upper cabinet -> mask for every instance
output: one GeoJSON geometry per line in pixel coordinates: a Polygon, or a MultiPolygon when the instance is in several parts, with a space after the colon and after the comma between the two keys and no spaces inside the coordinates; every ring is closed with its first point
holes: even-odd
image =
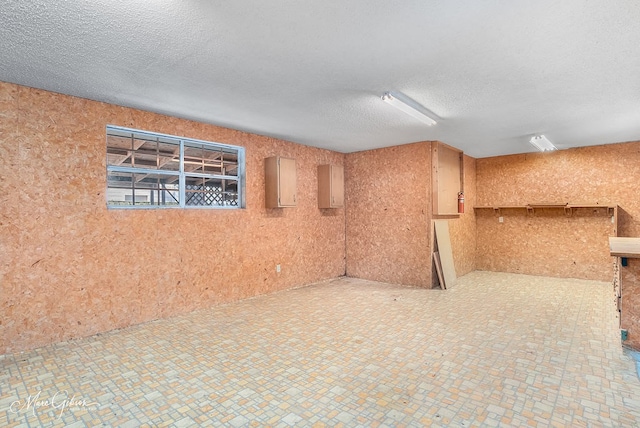
{"type": "Polygon", "coordinates": [[[433,209],[433,215],[459,215],[460,212],[458,202],[459,194],[464,192],[463,157],[463,152],[452,147],[439,142],[432,143],[432,181],[433,189],[432,193],[433,197],[432,203],[433,209]]]}
{"type": "Polygon", "coordinates": [[[295,159],[276,156],[265,159],[265,206],[268,208],[296,207],[296,188],[297,184],[296,175],[296,163],[295,159]]]}
{"type": "Polygon", "coordinates": [[[340,208],[344,206],[344,168],[340,165],[318,165],[318,208],[340,208]]]}

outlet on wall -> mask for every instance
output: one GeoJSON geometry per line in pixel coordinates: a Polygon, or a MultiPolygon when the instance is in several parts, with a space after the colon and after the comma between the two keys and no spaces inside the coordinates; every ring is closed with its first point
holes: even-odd
{"type": "Polygon", "coordinates": [[[504,221],[504,217],[500,216],[498,220],[499,220],[499,223],[503,223],[504,221]]]}
{"type": "Polygon", "coordinates": [[[276,266],[276,272],[279,273],[281,272],[281,266],[282,265],[278,264],[276,266]]]}

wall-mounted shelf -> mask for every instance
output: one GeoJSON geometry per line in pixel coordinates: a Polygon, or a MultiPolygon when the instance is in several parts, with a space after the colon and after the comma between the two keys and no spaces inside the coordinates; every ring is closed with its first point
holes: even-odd
{"type": "Polygon", "coordinates": [[[513,209],[521,209],[526,210],[530,214],[534,214],[536,209],[563,209],[566,215],[569,216],[573,215],[574,209],[606,209],[609,215],[615,215],[615,211],[618,206],[616,205],[582,204],[571,204],[567,203],[563,204],[543,203],[533,203],[535,204],[530,204],[515,206],[474,206],[474,209],[478,210],[491,209],[495,211],[500,215],[502,214],[502,210],[513,209]]]}

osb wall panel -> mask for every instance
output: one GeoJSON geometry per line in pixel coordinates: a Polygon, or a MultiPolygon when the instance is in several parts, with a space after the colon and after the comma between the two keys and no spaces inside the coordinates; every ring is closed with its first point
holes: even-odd
{"type": "Polygon", "coordinates": [[[478,192],[478,205],[517,205],[540,202],[619,204],[625,212],[621,214],[619,232],[620,236],[640,236],[640,200],[637,188],[640,177],[640,142],[632,142],[579,148],[546,153],[527,154],[478,159],[477,168],[478,192]]]}
{"type": "MultiPolygon", "coordinates": [[[[579,148],[554,152],[477,159],[478,206],[518,205],[543,202],[561,203],[618,204],[622,207],[618,232],[619,236],[640,236],[640,200],[637,196],[637,184],[640,179],[640,142],[579,148]]],[[[600,213],[584,212],[576,217],[567,218],[561,211],[540,219],[536,210],[536,217],[504,212],[504,224],[499,224],[493,212],[477,212],[478,248],[477,268],[481,269],[611,281],[613,272],[611,260],[608,254],[607,237],[613,233],[609,217],[600,213]]]]}
{"type": "Polygon", "coordinates": [[[624,344],[640,351],[640,259],[633,259],[629,258],[627,267],[621,267],[622,303],[622,307],[621,328],[628,330],[628,339],[624,344]]]}
{"type": "Polygon", "coordinates": [[[2,340],[0,353],[18,351],[57,341],[75,338],[231,301],[345,274],[345,222],[343,209],[321,210],[317,208],[317,165],[327,163],[343,164],[345,155],[218,127],[8,84],[0,83],[0,151],[2,252],[0,258],[2,340]],[[247,207],[243,210],[106,210],[105,125],[123,126],[246,147],[247,207]],[[296,208],[267,210],[264,206],[264,158],[274,155],[294,157],[297,163],[299,201],[296,208]],[[275,264],[281,264],[281,273],[276,273],[275,264]]]}
{"type": "Polygon", "coordinates": [[[429,142],[425,142],[349,154],[345,158],[347,253],[347,275],[373,280],[426,287],[431,287],[430,234],[431,214],[430,193],[431,147],[429,142]]]}
{"type": "Polygon", "coordinates": [[[465,155],[464,158],[464,184],[465,212],[456,217],[449,218],[449,227],[454,263],[457,276],[462,276],[472,271],[476,270],[476,223],[475,213],[473,209],[476,199],[476,159],[465,155]]]}
{"type": "Polygon", "coordinates": [[[613,235],[613,225],[605,210],[579,210],[570,217],[566,216],[563,209],[538,210],[532,215],[523,210],[513,210],[502,210],[503,223],[499,223],[499,215],[492,210],[480,210],[476,213],[477,225],[477,268],[483,270],[560,277],[564,277],[611,281],[613,277],[612,262],[609,254],[608,237],[613,235]]]}
{"type": "MultiPolygon", "coordinates": [[[[18,241],[18,230],[11,220],[18,216],[17,205],[17,194],[10,191],[11,187],[10,177],[14,169],[13,165],[17,162],[18,155],[17,110],[17,87],[10,85],[0,85],[0,137],[3,141],[0,145],[0,286],[6,282],[6,277],[10,268],[13,264],[17,249],[10,243],[18,241]]],[[[0,314],[4,313],[7,303],[7,294],[0,288],[0,314]]],[[[5,347],[4,336],[5,324],[0,318],[0,350],[5,347]]]]}

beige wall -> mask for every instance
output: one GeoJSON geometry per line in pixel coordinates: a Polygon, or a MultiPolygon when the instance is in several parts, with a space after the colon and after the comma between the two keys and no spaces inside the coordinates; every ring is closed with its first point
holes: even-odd
{"type": "MultiPolygon", "coordinates": [[[[554,152],[494,157],[477,160],[477,182],[478,196],[476,204],[481,206],[516,205],[545,202],[558,203],[618,204],[621,208],[618,232],[619,236],[640,236],[640,199],[638,195],[638,178],[640,174],[640,143],[635,142],[573,149],[554,152]]],[[[569,277],[608,281],[612,280],[613,261],[608,252],[608,237],[616,232],[606,209],[582,209],[575,212],[573,216],[566,216],[562,210],[537,210],[533,216],[522,210],[506,210],[502,212],[504,223],[498,223],[498,215],[489,209],[477,212],[478,269],[562,277],[569,277]]]]}
{"type": "Polygon", "coordinates": [[[345,271],[345,230],[344,209],[323,210],[317,209],[317,165],[325,163],[343,164],[345,155],[209,125],[8,84],[0,83],[0,329],[0,354],[79,337],[231,301],[343,275],[345,271]],[[247,207],[243,210],[106,210],[105,126],[110,124],[246,147],[247,207]],[[276,154],[297,159],[299,201],[297,208],[265,210],[264,205],[264,158],[276,154]],[[282,264],[281,274],[274,271],[277,263],[282,264]]]}

